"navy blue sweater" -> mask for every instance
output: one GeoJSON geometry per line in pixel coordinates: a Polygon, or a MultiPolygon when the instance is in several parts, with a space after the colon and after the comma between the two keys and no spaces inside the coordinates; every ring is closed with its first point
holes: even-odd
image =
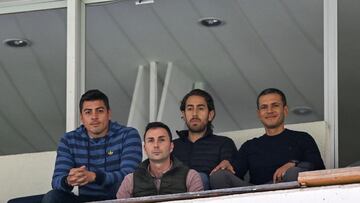
{"type": "Polygon", "coordinates": [[[57,151],[56,163],[52,181],[52,188],[70,192],[73,188],[65,182],[67,176],[71,168],[76,168],[84,165],[88,170],[96,173],[96,178],[95,182],[90,183],[79,188],[79,195],[85,195],[101,197],[108,199],[116,198],[116,192],[124,177],[129,173],[134,171],[142,159],[142,149],[140,137],[136,129],[119,125],[118,123],[109,121],[109,131],[107,135],[101,138],[91,139],[87,134],[86,130],[83,125],[73,131],[64,134],[60,141],[57,151]]]}
{"type": "Polygon", "coordinates": [[[234,156],[236,152],[236,146],[232,139],[222,136],[214,135],[212,130],[208,130],[203,137],[202,137],[195,142],[194,143],[188,140],[188,130],[178,131],[179,138],[174,140],[174,149],[172,154],[183,163],[190,168],[200,172],[208,174],[223,160],[231,160],[232,156],[234,156]]]}
{"type": "Polygon", "coordinates": [[[240,148],[235,158],[232,162],[232,164],[235,168],[237,176],[241,178],[249,171],[250,177],[250,183],[255,184],[263,184],[273,180],[273,175],[278,168],[292,160],[296,160],[302,162],[306,162],[306,169],[311,170],[316,170],[325,169],[324,164],[317,146],[314,139],[307,133],[285,129],[282,133],[274,136],[263,135],[261,137],[246,141],[240,148]]]}

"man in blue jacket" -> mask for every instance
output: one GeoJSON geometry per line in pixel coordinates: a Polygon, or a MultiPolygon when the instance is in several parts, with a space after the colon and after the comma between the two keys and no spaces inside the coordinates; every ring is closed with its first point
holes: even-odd
{"type": "Polygon", "coordinates": [[[80,105],[80,118],[83,125],[73,131],[64,134],[58,146],[54,173],[52,180],[52,185],[53,189],[44,196],[42,202],[46,203],[53,202],[85,202],[112,199],[116,198],[116,192],[124,177],[128,174],[134,171],[142,159],[141,139],[136,129],[123,126],[110,120],[111,113],[107,96],[99,90],[90,90],[81,96],[80,105]],[[79,195],[76,195],[71,192],[75,186],[79,186],[79,195]]]}

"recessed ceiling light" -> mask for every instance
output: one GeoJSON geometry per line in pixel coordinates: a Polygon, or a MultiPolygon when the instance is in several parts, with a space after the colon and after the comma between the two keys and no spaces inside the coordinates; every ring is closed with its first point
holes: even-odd
{"type": "Polygon", "coordinates": [[[137,0],[135,3],[135,5],[139,5],[146,4],[154,3],[154,0],[137,0]]]}
{"type": "Polygon", "coordinates": [[[293,108],[292,109],[291,111],[295,114],[298,115],[307,115],[312,113],[313,112],[311,108],[306,106],[297,106],[293,108]]]}
{"type": "Polygon", "coordinates": [[[218,18],[212,17],[209,17],[200,19],[199,20],[198,22],[202,25],[206,27],[215,27],[225,24],[225,22],[218,18]]]}
{"type": "Polygon", "coordinates": [[[30,46],[30,44],[31,44],[29,40],[25,39],[6,39],[2,42],[6,45],[10,47],[16,47],[14,48],[25,47],[30,46]]]}

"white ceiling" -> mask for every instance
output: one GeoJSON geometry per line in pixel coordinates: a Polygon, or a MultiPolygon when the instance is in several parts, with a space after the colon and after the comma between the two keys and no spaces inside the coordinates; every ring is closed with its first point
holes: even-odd
{"type": "MultiPolygon", "coordinates": [[[[288,96],[290,107],[301,106],[307,106],[313,108],[313,113],[306,116],[291,115],[288,120],[291,123],[319,120],[323,120],[323,94],[322,7],[322,1],[270,0],[243,0],[239,1],[229,0],[222,1],[212,0],[158,0],[153,4],[136,6],[133,1],[126,1],[114,4],[107,4],[99,6],[91,6],[87,8],[87,67],[90,71],[87,83],[91,88],[100,87],[107,90],[119,104],[129,107],[134,86],[138,65],[146,65],[150,61],[157,61],[163,63],[171,61],[193,80],[204,82],[206,87],[216,99],[217,115],[215,122],[215,130],[222,131],[259,127],[255,112],[255,102],[257,94],[266,87],[278,87],[285,91],[288,96]],[[197,23],[198,19],[210,16],[218,17],[226,21],[225,25],[215,28],[204,28],[197,23]],[[101,79],[99,79],[99,70],[101,70],[101,79]]],[[[127,116],[122,109],[118,114],[120,120],[126,120],[127,116]]]]}
{"type": "MultiPolygon", "coordinates": [[[[323,120],[323,7],[322,0],[155,0],[154,4],[135,6],[134,1],[123,1],[111,4],[88,5],[86,11],[86,87],[103,89],[109,96],[115,119],[126,124],[138,66],[154,61],[164,64],[170,61],[186,75],[194,81],[201,81],[214,97],[217,113],[215,121],[215,132],[252,128],[261,126],[256,117],[256,96],[263,88],[274,87],[282,89],[287,95],[290,108],[298,106],[307,106],[313,109],[313,114],[301,116],[291,113],[287,123],[293,123],[323,120]],[[220,18],[226,21],[224,25],[214,28],[204,28],[197,23],[198,19],[211,16],[220,18]]],[[[32,42],[32,46],[27,48],[11,48],[0,44],[0,93],[2,97],[0,101],[0,154],[7,154],[51,150],[55,149],[57,141],[65,129],[66,25],[66,9],[51,10],[14,14],[0,15],[0,40],[11,38],[26,38],[32,42]]]]}

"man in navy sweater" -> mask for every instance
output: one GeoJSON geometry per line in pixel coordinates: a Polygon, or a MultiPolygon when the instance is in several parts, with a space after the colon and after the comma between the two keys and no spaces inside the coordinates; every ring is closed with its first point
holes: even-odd
{"type": "Polygon", "coordinates": [[[318,148],[313,138],[307,132],[301,132],[285,129],[284,124],[285,117],[288,115],[288,107],[286,102],[286,98],[283,92],[274,88],[269,88],[262,91],[257,98],[257,114],[265,129],[265,134],[260,137],[246,141],[240,148],[233,160],[226,160],[213,170],[210,180],[212,188],[224,188],[273,183],[292,181],[297,180],[298,173],[303,171],[324,169],[325,167],[318,148]],[[249,170],[250,182],[243,181],[244,176],[249,170]]]}
{"type": "Polygon", "coordinates": [[[116,193],[124,177],[128,174],[134,171],[142,159],[141,139],[136,129],[123,126],[110,120],[111,113],[107,96],[99,90],[90,90],[81,96],[80,105],[80,118],[83,125],[73,131],[64,134],[58,146],[54,173],[52,181],[52,185],[53,189],[44,196],[42,202],[46,203],[53,202],[83,202],[112,199],[116,198],[116,193]],[[74,186],[79,186],[79,195],[76,195],[71,192],[74,186]]]}
{"type": "Polygon", "coordinates": [[[179,138],[174,140],[174,146],[173,155],[190,168],[195,170],[200,173],[204,186],[204,190],[209,189],[209,175],[214,168],[222,161],[231,159],[236,153],[236,147],[234,142],[230,138],[222,136],[216,135],[213,132],[212,122],[216,115],[214,101],[211,95],[206,91],[199,89],[194,89],[185,95],[181,102],[180,108],[182,115],[182,117],[188,129],[188,130],[177,131],[179,138]]]}

